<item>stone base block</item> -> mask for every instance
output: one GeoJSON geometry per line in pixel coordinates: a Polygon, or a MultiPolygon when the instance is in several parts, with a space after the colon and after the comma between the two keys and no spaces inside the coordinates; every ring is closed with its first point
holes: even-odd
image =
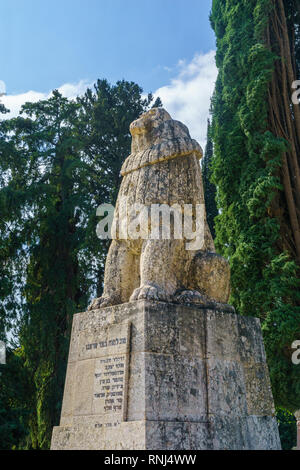
{"type": "Polygon", "coordinates": [[[280,449],[280,442],[274,412],[274,408],[259,319],[234,315],[231,308],[225,306],[217,311],[209,307],[184,306],[158,302],[140,301],[78,314],[74,318],[60,427],[54,428],[51,449],[64,449],[145,450],[280,449]]]}

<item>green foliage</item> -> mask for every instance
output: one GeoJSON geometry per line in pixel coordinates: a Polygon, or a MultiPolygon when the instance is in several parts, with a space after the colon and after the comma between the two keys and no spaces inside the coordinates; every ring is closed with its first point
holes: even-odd
{"type": "Polygon", "coordinates": [[[216,236],[215,231],[215,223],[214,218],[218,215],[218,211],[216,203],[216,186],[211,181],[211,168],[213,156],[213,143],[211,137],[211,125],[208,119],[207,142],[203,160],[202,163],[202,174],[204,190],[205,201],[207,217],[207,221],[213,238],[216,236]]]}
{"type": "Polygon", "coordinates": [[[279,428],[279,432],[281,441],[282,449],[285,450],[290,450],[297,445],[297,424],[296,419],[294,415],[288,411],[283,409],[277,409],[276,416],[279,428]]]}
{"type": "Polygon", "coordinates": [[[96,209],[100,203],[115,202],[120,182],[120,168],[125,158],[129,155],[131,141],[129,131],[129,124],[149,107],[153,99],[151,95],[143,100],[141,87],[123,80],[112,87],[106,80],[99,80],[93,90],[88,90],[84,96],[74,101],[67,100],[56,90],[48,100],[24,104],[20,117],[0,122],[0,205],[2,210],[0,257],[0,268],[4,277],[4,283],[1,287],[1,320],[0,324],[2,335],[14,325],[22,352],[22,362],[18,363],[16,374],[26,375],[26,382],[32,386],[27,390],[20,388],[16,390],[17,401],[12,400],[11,388],[6,388],[8,399],[2,407],[2,415],[10,422],[14,423],[20,402],[26,411],[26,424],[30,432],[23,441],[23,428],[18,427],[19,434],[11,432],[4,441],[4,447],[12,445],[35,449],[49,449],[52,429],[59,421],[66,367],[70,331],[73,314],[85,309],[91,296],[101,295],[104,263],[108,245],[99,241],[96,235],[96,209]]]}
{"type": "Polygon", "coordinates": [[[214,142],[213,179],[218,188],[217,197],[218,206],[221,211],[216,220],[216,247],[230,260],[232,271],[232,290],[231,301],[242,315],[251,315],[261,318],[275,401],[277,405],[292,411],[300,407],[300,371],[291,361],[291,346],[293,341],[300,338],[299,277],[298,267],[288,254],[280,249],[281,226],[279,217],[280,207],[278,203],[282,189],[280,175],[282,154],[288,144],[268,131],[268,88],[274,67],[274,56],[264,44],[264,34],[273,3],[265,0],[213,0],[211,21],[217,37],[217,64],[219,71],[213,102],[213,138],[214,142]]]}
{"type": "Polygon", "coordinates": [[[28,419],[31,411],[27,401],[28,400],[24,400],[24,396],[32,396],[33,392],[32,385],[29,380],[24,366],[24,362],[20,349],[14,352],[7,350],[7,363],[4,365],[0,365],[0,378],[1,382],[0,393],[0,450],[9,450],[15,448],[19,448],[26,445],[26,440],[28,432],[27,427],[28,419]]]}

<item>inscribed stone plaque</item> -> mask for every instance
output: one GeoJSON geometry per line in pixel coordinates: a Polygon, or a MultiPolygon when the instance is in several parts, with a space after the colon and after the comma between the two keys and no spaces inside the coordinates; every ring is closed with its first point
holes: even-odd
{"type": "Polygon", "coordinates": [[[92,339],[90,343],[85,344],[85,354],[89,357],[95,357],[94,383],[93,392],[92,415],[103,416],[107,422],[108,415],[115,419],[122,421],[126,420],[127,387],[128,379],[128,366],[129,354],[130,332],[130,324],[129,322],[116,325],[112,325],[108,328],[99,341],[92,339]]]}

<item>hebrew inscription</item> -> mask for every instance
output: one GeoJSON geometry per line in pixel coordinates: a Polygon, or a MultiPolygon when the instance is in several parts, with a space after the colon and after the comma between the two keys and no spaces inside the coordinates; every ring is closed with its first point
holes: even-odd
{"type": "Polygon", "coordinates": [[[130,341],[130,323],[124,323],[116,327],[113,325],[108,329],[106,338],[96,342],[92,342],[85,345],[86,352],[97,352],[97,357],[95,363],[93,401],[93,414],[100,415],[111,415],[111,417],[121,420],[126,420],[127,385],[128,381],[129,345],[130,341]]]}

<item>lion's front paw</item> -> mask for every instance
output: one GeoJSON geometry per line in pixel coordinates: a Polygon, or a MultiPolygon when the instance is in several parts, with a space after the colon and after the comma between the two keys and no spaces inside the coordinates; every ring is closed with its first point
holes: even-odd
{"type": "Polygon", "coordinates": [[[203,305],[207,304],[208,299],[197,291],[191,290],[181,290],[175,294],[174,300],[179,303],[182,304],[194,304],[203,305]]]}
{"type": "Polygon", "coordinates": [[[88,308],[88,311],[95,310],[119,304],[120,302],[118,298],[114,296],[102,296],[102,297],[94,299],[91,303],[88,308]]]}
{"type": "Polygon", "coordinates": [[[101,299],[103,298],[97,298],[93,300],[90,304],[87,309],[88,311],[95,310],[101,308],[101,299]]]}
{"type": "Polygon", "coordinates": [[[130,301],[142,300],[159,301],[170,302],[170,297],[165,290],[157,285],[153,284],[147,284],[135,289],[130,299],[130,301]]]}

